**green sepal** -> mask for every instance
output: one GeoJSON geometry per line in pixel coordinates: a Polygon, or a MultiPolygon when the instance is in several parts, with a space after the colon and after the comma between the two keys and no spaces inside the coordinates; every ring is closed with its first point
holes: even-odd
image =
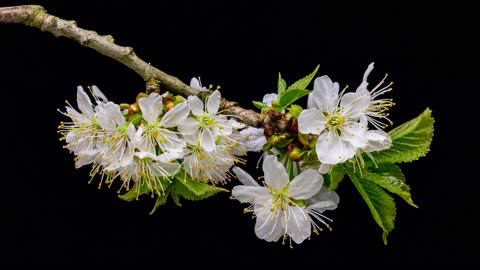
{"type": "Polygon", "coordinates": [[[253,105],[257,108],[259,109],[263,109],[265,106],[265,104],[259,101],[252,101],[253,105]]]}

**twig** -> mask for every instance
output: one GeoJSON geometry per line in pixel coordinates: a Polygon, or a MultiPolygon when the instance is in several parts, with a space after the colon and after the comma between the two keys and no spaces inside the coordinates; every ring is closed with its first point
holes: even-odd
{"type": "MultiPolygon", "coordinates": [[[[64,36],[92,49],[125,65],[134,71],[143,78],[145,82],[149,82],[150,91],[158,89],[158,86],[152,86],[152,82],[160,82],[161,85],[173,93],[184,96],[195,95],[204,98],[205,92],[200,91],[189,86],[177,78],[166,73],[156,68],[143,60],[136,55],[131,47],[125,47],[115,44],[112,35],[99,35],[96,31],[87,30],[77,27],[76,22],[62,19],[58,17],[48,14],[42,6],[34,5],[4,7],[0,8],[0,23],[13,23],[22,24],[38,28],[43,31],[51,33],[57,37],[64,36]]],[[[222,99],[221,108],[231,114],[239,116],[243,122],[249,125],[257,127],[261,126],[263,118],[261,114],[242,108],[235,102],[230,102],[222,99]]]]}

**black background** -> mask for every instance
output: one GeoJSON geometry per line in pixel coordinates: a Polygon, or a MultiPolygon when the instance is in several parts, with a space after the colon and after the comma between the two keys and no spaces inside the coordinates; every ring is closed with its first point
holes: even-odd
{"type": "MultiPolygon", "coordinates": [[[[465,268],[477,265],[478,241],[476,167],[478,144],[478,132],[471,130],[478,125],[476,68],[474,51],[475,17],[470,6],[421,6],[396,3],[354,6],[348,3],[312,1],[283,4],[275,2],[227,1],[207,4],[202,1],[137,1],[115,1],[0,1],[0,6],[41,3],[51,14],[77,21],[79,26],[113,36],[118,44],[132,46],[139,56],[162,70],[187,82],[191,77],[200,75],[205,84],[222,85],[222,96],[251,108],[251,99],[261,100],[262,96],[275,90],[278,71],[290,83],[312,71],[317,64],[321,64],[319,75],[327,74],[336,81],[355,89],[369,63],[375,60],[375,70],[369,81],[376,83],[387,71],[394,82],[395,91],[391,93],[397,104],[391,115],[396,125],[415,117],[427,107],[431,107],[435,120],[435,134],[430,154],[415,162],[401,165],[412,189],[413,199],[421,207],[416,210],[397,198],[397,221],[387,246],[383,245],[380,230],[351,183],[344,181],[338,190],[341,200],[338,209],[326,214],[334,219],[333,232],[325,232],[291,250],[286,246],[257,239],[253,231],[254,220],[243,214],[244,206],[223,194],[201,202],[185,202],[180,209],[171,202],[153,215],[147,215],[154,203],[148,196],[130,204],[117,199],[115,189],[97,189],[96,181],[89,185],[88,169],[75,170],[72,156],[63,148],[56,131],[58,123],[64,119],[55,109],[63,108],[65,100],[75,101],[76,86],[96,84],[113,102],[129,102],[145,87],[142,79],[126,67],[70,40],[21,25],[0,25],[0,79],[2,120],[1,145],[4,154],[1,165],[1,202],[2,249],[0,265],[21,267],[104,268],[111,266],[150,266],[160,269],[168,265],[255,266],[303,268],[306,263],[320,270],[334,267],[365,268],[369,267],[402,268],[415,265],[433,268],[465,268]]],[[[257,155],[251,155],[249,169],[254,170],[257,155]]]]}

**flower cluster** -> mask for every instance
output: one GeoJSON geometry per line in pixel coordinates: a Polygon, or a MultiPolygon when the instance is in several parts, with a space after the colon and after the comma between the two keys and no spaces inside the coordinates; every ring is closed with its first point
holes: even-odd
{"type": "Polygon", "coordinates": [[[201,200],[226,189],[216,187],[235,177],[242,183],[231,188],[232,198],[249,205],[243,212],[253,214],[256,219],[255,230],[257,237],[269,242],[279,241],[299,244],[326,228],[331,229],[331,219],[324,215],[324,211],[336,209],[340,200],[335,190],[344,177],[348,176],[366,202],[375,220],[382,229],[385,243],[387,235],[393,228],[396,210],[393,200],[384,190],[396,194],[415,207],[403,174],[395,163],[412,161],[426,154],[433,136],[433,120],[428,109],[420,116],[387,133],[383,129],[392,124],[388,112],[395,103],[382,95],[392,90],[391,83],[385,85],[385,77],[373,88],[367,81],[373,67],[373,63],[368,66],[361,82],[355,91],[340,90],[340,86],[326,75],[315,78],[318,67],[309,75],[288,86],[279,75],[278,92],[266,94],[261,102],[252,102],[260,111],[261,127],[250,127],[238,120],[237,116],[225,114],[222,110],[220,88],[204,87],[198,78],[191,78],[190,86],[202,91],[203,100],[196,96],[181,97],[167,93],[140,93],[133,104],[117,104],[108,100],[96,86],[89,87],[90,96],[79,86],[77,92],[78,111],[68,101],[64,115],[72,120],[60,124],[59,131],[68,149],[74,154],[76,168],[91,164],[91,176],[100,175],[100,185],[121,182],[119,191],[126,190],[120,197],[127,201],[149,192],[158,199],[152,212],[170,196],[178,206],[180,197],[192,200],[201,200]],[[263,152],[257,164],[263,161],[262,184],[237,165],[246,163],[245,155],[248,151],[263,152]],[[307,100],[305,109],[294,103],[305,95],[307,100]],[[313,80],[313,90],[306,89],[313,80]]]}
{"type": "Polygon", "coordinates": [[[81,86],[77,88],[78,111],[67,101],[66,112],[61,112],[72,120],[68,122],[62,122],[59,127],[59,132],[66,143],[65,147],[75,155],[75,164],[78,168],[92,163],[91,176],[100,175],[100,186],[104,183],[111,185],[116,178],[121,180],[120,190],[128,190],[134,185],[138,188],[145,187],[153,194],[162,194],[173,177],[181,171],[187,172],[192,179],[202,182],[208,182],[213,185],[224,182],[230,177],[229,170],[248,151],[257,151],[262,148],[263,130],[241,124],[218,111],[221,97],[219,91],[214,91],[205,102],[194,96],[188,97],[188,100],[168,94],[161,95],[157,93],[140,94],[134,104],[119,105],[109,101],[97,86],[89,88],[93,101],[81,86]]]}

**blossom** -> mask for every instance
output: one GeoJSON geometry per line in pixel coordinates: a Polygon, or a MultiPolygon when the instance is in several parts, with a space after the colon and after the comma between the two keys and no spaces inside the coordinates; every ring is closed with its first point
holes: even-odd
{"type": "MultiPolygon", "coordinates": [[[[164,184],[171,181],[169,178],[176,174],[179,170],[181,165],[177,162],[173,162],[177,157],[166,154],[157,155],[147,152],[140,151],[135,153],[134,158],[126,167],[119,169],[115,177],[119,176],[123,183],[120,188],[124,188],[128,191],[132,183],[138,183],[135,188],[139,189],[143,186],[146,186],[151,193],[159,194],[164,191],[164,184]]],[[[140,195],[140,192],[136,193],[140,195]]]]}
{"type": "Polygon", "coordinates": [[[298,123],[299,131],[304,134],[313,134],[318,135],[316,146],[316,152],[320,163],[333,164],[341,163],[353,157],[358,149],[367,146],[367,140],[364,135],[367,130],[367,125],[366,121],[362,121],[364,112],[368,107],[370,103],[370,99],[366,95],[359,93],[339,93],[339,87],[338,83],[333,83],[331,79],[327,76],[323,76],[315,79],[313,92],[308,95],[308,108],[301,113],[298,119],[298,123]]]}
{"type": "Polygon", "coordinates": [[[193,135],[187,135],[183,137],[188,143],[183,160],[182,165],[190,176],[195,180],[204,182],[221,183],[226,182],[226,180],[230,178],[229,169],[237,162],[242,160],[235,157],[232,145],[233,141],[225,137],[218,141],[214,151],[208,151],[200,145],[199,140],[193,135]]]}
{"type": "MultiPolygon", "coordinates": [[[[104,130],[97,120],[96,105],[93,104],[90,98],[81,86],[77,86],[77,104],[79,111],[73,108],[71,104],[67,102],[66,112],[59,112],[70,118],[72,122],[61,122],[59,126],[59,133],[63,136],[60,140],[65,140],[66,144],[66,148],[73,152],[76,157],[75,159],[76,167],[78,168],[84,165],[92,163],[97,155],[100,153],[97,144],[99,139],[105,138],[104,130]]],[[[90,89],[97,103],[101,105],[103,101],[107,101],[105,97],[97,87],[94,87],[90,89]]]]}
{"type": "Polygon", "coordinates": [[[246,152],[257,152],[263,149],[263,145],[267,143],[267,139],[264,135],[264,128],[257,128],[240,123],[233,119],[229,119],[228,122],[233,128],[232,134],[228,137],[236,141],[237,142],[234,147],[235,155],[245,155],[246,152]]]}
{"type": "Polygon", "coordinates": [[[188,117],[190,110],[186,101],[177,105],[163,115],[163,109],[162,96],[156,93],[152,93],[147,97],[140,98],[138,102],[141,110],[144,121],[142,138],[138,147],[143,151],[156,154],[156,147],[158,146],[162,152],[181,152],[186,144],[182,139],[178,137],[176,132],[170,130],[169,128],[174,128],[188,117]]]}
{"type": "Polygon", "coordinates": [[[263,166],[265,186],[261,186],[247,173],[238,167],[234,167],[233,171],[243,185],[235,186],[232,191],[233,197],[241,202],[252,204],[245,211],[254,213],[256,217],[255,232],[258,238],[268,241],[277,241],[283,236],[284,242],[288,235],[298,245],[311,236],[312,229],[316,233],[321,229],[317,221],[329,227],[325,220],[331,221],[323,215],[323,211],[335,209],[339,201],[338,197],[335,192],[329,192],[323,187],[323,178],[316,170],[310,169],[305,170],[290,181],[287,171],[275,156],[269,155],[264,160],[263,166]]]}
{"type": "Polygon", "coordinates": [[[388,74],[385,74],[385,76],[372,90],[368,90],[369,83],[367,81],[369,75],[374,67],[374,63],[371,63],[368,67],[364,74],[362,82],[356,90],[356,93],[366,96],[370,100],[368,108],[364,112],[366,119],[370,123],[378,129],[382,129],[388,126],[388,124],[393,125],[392,121],[388,118],[389,114],[388,111],[391,107],[395,105],[392,99],[383,98],[377,99],[380,96],[388,92],[392,91],[391,85],[394,83],[392,82],[386,85],[383,85],[388,74]]]}
{"type": "Polygon", "coordinates": [[[228,122],[226,117],[218,112],[219,108],[221,96],[220,92],[216,89],[206,101],[205,104],[196,96],[188,96],[188,103],[193,117],[187,118],[185,120],[178,124],[178,130],[185,135],[194,135],[199,141],[199,145],[206,151],[210,152],[215,150],[215,141],[218,136],[229,136],[232,132],[232,127],[228,122]]]}

